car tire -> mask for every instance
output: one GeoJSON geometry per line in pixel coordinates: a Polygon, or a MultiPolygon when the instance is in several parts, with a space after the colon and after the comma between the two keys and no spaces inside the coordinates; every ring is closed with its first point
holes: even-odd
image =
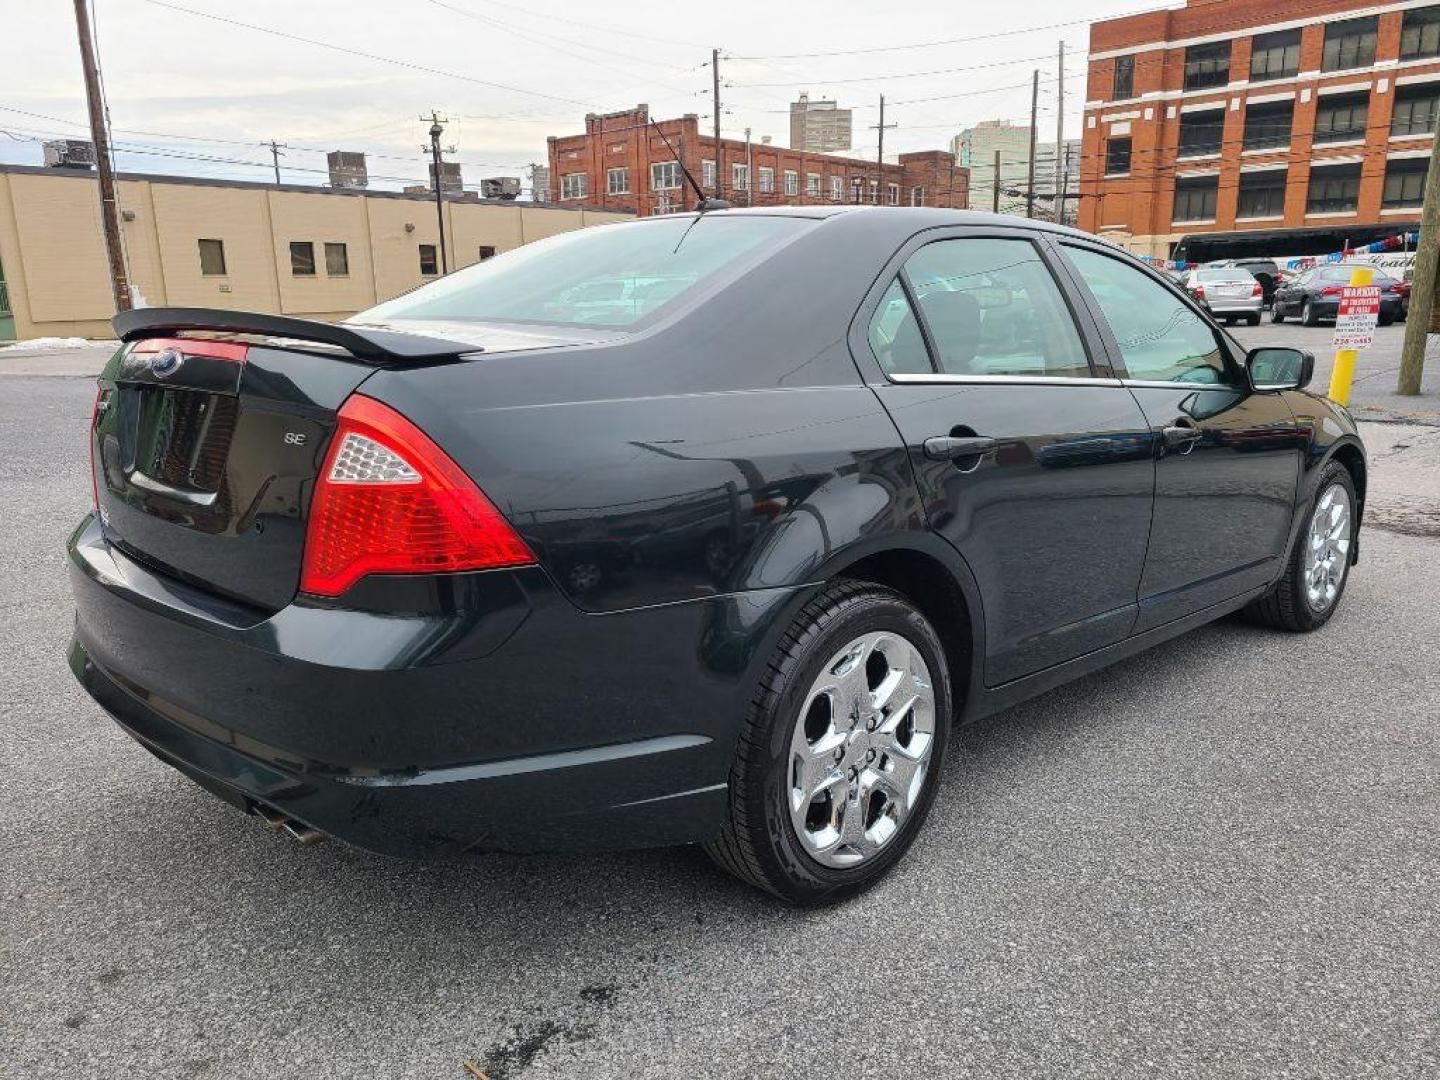
{"type": "Polygon", "coordinates": [[[1305,300],[1301,306],[1300,317],[1302,324],[1308,327],[1311,327],[1319,325],[1320,320],[1309,300],[1305,300]]]}
{"type": "Polygon", "coordinates": [[[1396,320],[1395,316],[1391,315],[1380,315],[1378,318],[1378,325],[1383,327],[1393,325],[1396,320]]]}
{"type": "Polygon", "coordinates": [[[1281,304],[1277,301],[1271,306],[1271,322],[1278,324],[1284,322],[1285,316],[1281,304]]]}
{"type": "Polygon", "coordinates": [[[1255,313],[1246,317],[1246,325],[1253,327],[1260,325],[1261,317],[1259,313],[1255,313]]]}
{"type": "Polygon", "coordinates": [[[1353,480],[1344,465],[1332,461],[1323,471],[1301,528],[1287,557],[1285,573],[1271,591],[1248,606],[1244,613],[1251,621],[1292,632],[1310,632],[1325,625],[1338,607],[1346,585],[1357,531],[1356,516],[1358,507],[1353,480]],[[1332,556],[1324,571],[1325,583],[1317,589],[1316,525],[1328,516],[1333,520],[1336,506],[1341,507],[1345,518],[1341,535],[1324,535],[1321,550],[1332,556]]]}
{"type": "Polygon", "coordinates": [[[949,674],[942,643],[929,621],[902,595],[874,584],[843,580],[827,586],[805,605],[781,640],[743,717],[730,777],[728,805],[720,837],[704,847],[721,869],[794,905],[805,906],[840,901],[869,887],[899,861],[921,828],[937,790],[952,717],[949,674]],[[846,696],[857,709],[831,708],[836,696],[846,696]],[[877,678],[881,691],[889,687],[890,706],[876,699],[877,678]],[[906,791],[893,801],[887,793],[892,782],[906,791]],[[895,733],[887,748],[880,743],[888,726],[895,733]],[[856,681],[834,683],[842,670],[856,681]],[[878,708],[869,721],[857,713],[878,708]],[[920,703],[928,690],[928,716],[920,703]],[[875,645],[858,657],[867,640],[875,645]]]}

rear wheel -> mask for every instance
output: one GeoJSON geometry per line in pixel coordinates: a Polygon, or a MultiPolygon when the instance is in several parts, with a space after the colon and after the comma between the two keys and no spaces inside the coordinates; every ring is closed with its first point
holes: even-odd
{"type": "Polygon", "coordinates": [[[1337,608],[1346,586],[1356,528],[1356,498],[1352,477],[1343,466],[1332,461],[1322,474],[1307,522],[1298,535],[1290,553],[1284,576],[1271,592],[1248,606],[1245,613],[1256,622],[1296,632],[1313,631],[1326,623],[1337,608]]]}
{"type": "Polygon", "coordinates": [[[1246,324],[1253,327],[1259,325],[1261,321],[1261,317],[1259,312],[1246,316],[1246,324]]]}
{"type": "Polygon", "coordinates": [[[730,782],[729,808],[721,837],[705,849],[728,872],[793,904],[813,904],[839,900],[867,888],[901,858],[925,820],[935,793],[951,720],[949,677],[941,642],[927,619],[900,594],[865,582],[839,582],[825,589],[802,610],[780,644],[743,720],[730,782]]]}
{"type": "Polygon", "coordinates": [[[1320,320],[1313,307],[1310,301],[1306,300],[1302,305],[1300,315],[1303,325],[1310,327],[1317,326],[1320,320]]]}

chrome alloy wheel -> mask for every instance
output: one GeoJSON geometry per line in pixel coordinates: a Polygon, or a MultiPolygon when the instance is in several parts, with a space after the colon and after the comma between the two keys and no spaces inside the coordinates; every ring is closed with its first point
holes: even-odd
{"type": "Polygon", "coordinates": [[[792,735],[787,781],[787,798],[792,825],[805,850],[822,865],[849,868],[875,855],[894,836],[920,797],[935,739],[935,696],[931,671],[917,648],[898,634],[882,630],[854,639],[830,659],[809,691],[792,735]]]}
{"type": "Polygon", "coordinates": [[[1349,493],[1338,483],[1327,488],[1318,500],[1310,525],[1306,541],[1303,583],[1308,604],[1315,612],[1324,612],[1335,602],[1345,577],[1351,543],[1351,509],[1349,493]]]}

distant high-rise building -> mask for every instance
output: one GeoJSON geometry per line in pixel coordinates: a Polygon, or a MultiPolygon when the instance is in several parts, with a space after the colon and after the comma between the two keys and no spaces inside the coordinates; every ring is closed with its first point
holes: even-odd
{"type": "MultiPolygon", "coordinates": [[[[1035,170],[1036,206],[1036,215],[1052,218],[1056,210],[1054,202],[1056,143],[1051,142],[1037,145],[1035,170]]],[[[1064,191],[1072,196],[1078,192],[1082,141],[1077,138],[1063,141],[1062,174],[1065,180],[1064,191]]],[[[1077,221],[1079,197],[1072,197],[1063,201],[1063,216],[1060,223],[1072,225],[1077,221]]]]}
{"type": "Polygon", "coordinates": [[[1025,188],[1028,180],[1031,128],[1027,125],[1019,125],[1003,120],[990,120],[981,122],[963,131],[952,140],[951,148],[959,164],[970,169],[970,209],[989,211],[994,205],[995,151],[1000,151],[999,208],[1001,212],[1023,213],[1025,205],[1025,188]]]}
{"type": "Polygon", "coordinates": [[[327,153],[327,160],[330,186],[334,188],[355,189],[364,189],[368,187],[368,172],[364,153],[358,152],[335,151],[327,153]]]}
{"type": "Polygon", "coordinates": [[[838,108],[835,100],[821,100],[811,101],[806,93],[801,93],[797,101],[790,104],[790,148],[809,153],[829,153],[848,150],[852,147],[852,110],[838,108]]]}
{"type": "MultiPolygon", "coordinates": [[[[458,197],[463,191],[463,184],[460,164],[453,162],[441,162],[440,167],[441,182],[440,187],[443,194],[458,197]]],[[[428,172],[431,192],[435,187],[435,166],[432,160],[428,167],[428,172]]]]}

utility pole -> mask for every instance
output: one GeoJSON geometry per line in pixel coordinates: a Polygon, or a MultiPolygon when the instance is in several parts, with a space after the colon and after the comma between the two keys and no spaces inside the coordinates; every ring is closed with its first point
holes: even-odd
{"type": "MultiPolygon", "coordinates": [[[[436,112],[432,111],[429,130],[430,142],[429,149],[432,159],[433,184],[435,197],[439,240],[439,251],[442,275],[448,274],[448,260],[446,245],[442,183],[442,149],[440,145],[440,138],[444,130],[443,124],[449,121],[441,121],[436,112]]],[[[455,148],[451,145],[445,152],[453,153],[455,148]]],[[[427,118],[421,117],[422,122],[427,118]]]]}
{"type": "Polygon", "coordinates": [[[1000,205],[1001,161],[1001,151],[998,147],[994,152],[993,171],[992,212],[998,214],[1000,205]]]}
{"type": "Polygon", "coordinates": [[[746,205],[751,206],[755,205],[754,194],[756,190],[756,179],[753,166],[753,152],[751,138],[751,128],[746,126],[745,131],[746,155],[746,176],[747,180],[746,199],[746,205]]]}
{"type": "Polygon", "coordinates": [[[1419,237],[1417,246],[1409,310],[1406,320],[1397,390],[1397,394],[1411,396],[1420,394],[1428,332],[1431,326],[1436,291],[1437,263],[1440,259],[1440,112],[1437,112],[1436,126],[1424,190],[1419,237]]]}
{"type": "Polygon", "coordinates": [[[1061,224],[1061,209],[1063,205],[1063,187],[1064,177],[1063,154],[1064,132],[1064,66],[1065,46],[1062,39],[1059,44],[1056,91],[1057,95],[1056,110],[1057,114],[1054,174],[1054,199],[1053,203],[1056,223],[1061,224]]]}
{"type": "Polygon", "coordinates": [[[95,154],[101,206],[102,228],[105,240],[113,293],[117,311],[126,311],[132,307],[131,291],[126,271],[120,232],[118,203],[99,84],[99,77],[87,7],[87,0],[75,0],[75,11],[90,125],[95,154]]]}
{"type": "Polygon", "coordinates": [[[289,149],[288,144],[278,144],[274,139],[269,142],[260,144],[263,146],[268,146],[272,154],[272,158],[276,185],[279,186],[281,182],[279,162],[279,157],[284,156],[280,151],[283,149],[289,149]]]}
{"type": "Polygon", "coordinates": [[[1030,124],[1026,202],[1026,218],[1034,218],[1035,186],[1035,168],[1039,81],[1039,70],[1035,69],[1032,78],[1032,99],[1030,115],[1030,124]]]}
{"type": "Polygon", "coordinates": [[[723,178],[723,167],[721,143],[721,111],[719,63],[719,48],[712,49],[713,125],[716,167],[715,174],[715,194],[717,198],[723,198],[724,183],[723,178]]]}
{"type": "Polygon", "coordinates": [[[896,126],[894,123],[887,125],[885,121],[885,97],[882,93],[879,97],[879,123],[871,127],[877,130],[877,177],[875,193],[872,201],[876,204],[880,204],[881,198],[880,190],[884,180],[883,166],[884,160],[884,133],[887,127],[892,128],[896,126]]]}

